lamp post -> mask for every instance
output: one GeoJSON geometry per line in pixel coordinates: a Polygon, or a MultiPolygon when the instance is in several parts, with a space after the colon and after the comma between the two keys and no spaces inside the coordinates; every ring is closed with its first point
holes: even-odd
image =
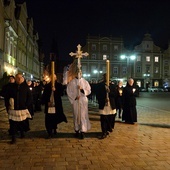
{"type": "Polygon", "coordinates": [[[127,63],[127,79],[130,77],[132,77],[132,69],[130,63],[130,61],[134,61],[136,58],[136,56],[134,55],[129,55],[131,56],[127,55],[122,55],[119,57],[123,60],[126,59],[127,63]]]}

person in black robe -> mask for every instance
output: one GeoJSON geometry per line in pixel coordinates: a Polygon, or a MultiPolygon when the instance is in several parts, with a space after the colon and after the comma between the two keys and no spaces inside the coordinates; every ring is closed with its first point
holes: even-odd
{"type": "Polygon", "coordinates": [[[13,76],[9,76],[9,82],[2,87],[1,96],[5,97],[4,98],[4,102],[6,109],[7,113],[8,111],[9,103],[9,99],[8,92],[11,87],[15,84],[15,77],[13,76]]]}
{"type": "Polygon", "coordinates": [[[48,135],[49,139],[50,138],[55,134],[57,133],[56,128],[57,130],[57,125],[62,122],[66,122],[67,124],[67,119],[63,111],[62,100],[61,96],[63,96],[63,85],[60,83],[56,81],[55,82],[55,90],[52,90],[52,84],[51,82],[45,85],[45,87],[42,96],[42,104],[46,105],[45,106],[45,125],[48,135]],[[54,107],[52,107],[52,103],[51,99],[52,97],[54,101],[54,107]],[[53,108],[54,110],[53,112],[52,109],[49,108],[53,108]]]}
{"type": "Polygon", "coordinates": [[[122,97],[123,93],[122,95],[123,91],[123,84],[120,80],[116,86],[116,95],[117,93],[116,97],[116,101],[115,99],[116,104],[116,108],[118,115],[119,119],[120,118],[122,117],[123,105],[123,95],[122,97]]]}
{"type": "MultiPolygon", "coordinates": [[[[9,105],[9,93],[10,89],[14,87],[15,85],[15,77],[11,75],[10,77],[9,75],[9,82],[5,85],[4,85],[2,89],[1,94],[4,98],[4,102],[7,113],[8,113],[9,105]]],[[[9,118],[9,130],[8,131],[10,136],[11,134],[11,121],[9,118]]]]}
{"type": "Polygon", "coordinates": [[[8,111],[11,127],[11,134],[12,138],[11,143],[12,144],[16,143],[16,135],[17,131],[19,131],[22,139],[25,135],[24,132],[26,132],[30,130],[29,123],[29,118],[31,118],[30,109],[32,102],[32,96],[28,86],[24,79],[23,75],[20,73],[18,73],[15,77],[16,82],[13,87],[9,88],[8,93],[9,102],[8,107],[9,105],[8,111]]]}
{"type": "Polygon", "coordinates": [[[115,123],[116,107],[115,100],[116,94],[115,85],[110,83],[109,88],[106,84],[106,74],[104,74],[103,77],[103,81],[97,84],[96,89],[96,96],[99,106],[100,119],[102,134],[100,138],[101,139],[103,139],[107,137],[114,127],[115,123]],[[105,110],[105,106],[106,108],[108,106],[108,102],[109,102],[110,108],[110,109],[105,110]],[[108,93],[109,101],[108,101],[107,97],[107,93],[108,93]]]}
{"type": "Polygon", "coordinates": [[[126,123],[133,124],[136,122],[137,122],[137,118],[136,101],[136,97],[138,94],[138,93],[134,85],[134,80],[131,78],[129,78],[126,87],[124,87],[123,92],[123,108],[122,121],[125,121],[126,123]]]}

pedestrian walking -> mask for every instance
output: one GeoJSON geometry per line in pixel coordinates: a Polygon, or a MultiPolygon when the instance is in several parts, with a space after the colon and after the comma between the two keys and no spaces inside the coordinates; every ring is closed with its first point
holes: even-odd
{"type": "Polygon", "coordinates": [[[107,137],[114,127],[115,123],[116,108],[115,101],[116,94],[115,87],[114,85],[110,83],[109,86],[106,83],[106,74],[104,74],[103,77],[103,81],[97,84],[96,92],[96,96],[98,101],[99,107],[100,120],[101,126],[102,134],[100,138],[101,139],[103,139],[107,137]]]}
{"type": "Polygon", "coordinates": [[[33,119],[34,113],[34,102],[33,95],[35,90],[33,86],[33,84],[31,80],[27,80],[26,82],[28,86],[32,96],[31,96],[33,100],[32,99],[32,103],[30,103],[29,110],[32,118],[30,119],[33,119]]]}
{"type": "Polygon", "coordinates": [[[45,126],[48,134],[48,138],[50,138],[57,133],[57,125],[62,122],[66,122],[67,124],[67,119],[65,115],[63,110],[62,101],[61,97],[63,96],[63,87],[61,83],[57,82],[57,77],[58,76],[54,75],[55,83],[55,88],[52,88],[52,83],[50,82],[44,86],[44,90],[42,96],[42,104],[46,105],[45,106],[45,111],[44,109],[45,115],[45,126]]]}
{"type": "Polygon", "coordinates": [[[125,121],[126,123],[135,124],[133,123],[137,122],[137,118],[136,101],[136,96],[138,96],[138,93],[134,85],[134,80],[131,78],[129,78],[126,87],[124,87],[123,92],[123,108],[122,121],[125,121]]]}
{"type": "Polygon", "coordinates": [[[1,96],[4,97],[4,101],[7,112],[8,112],[9,103],[9,99],[8,92],[10,88],[14,85],[15,81],[15,78],[12,74],[10,77],[9,75],[9,79],[7,84],[6,84],[2,87],[1,96]]]}
{"type": "Polygon", "coordinates": [[[16,84],[15,83],[14,87],[10,88],[8,93],[9,97],[9,108],[8,112],[9,114],[9,118],[11,121],[11,134],[12,138],[11,143],[12,144],[16,143],[16,135],[17,131],[19,131],[22,139],[23,138],[25,137],[24,132],[26,132],[30,130],[29,125],[29,120],[27,119],[31,118],[31,115],[29,111],[29,107],[31,106],[32,100],[32,96],[28,86],[24,79],[23,75],[20,73],[19,73],[15,76],[16,84]]]}
{"type": "MultiPolygon", "coordinates": [[[[10,89],[14,87],[15,83],[15,78],[12,74],[10,77],[9,75],[9,82],[5,85],[4,85],[2,89],[1,94],[4,98],[4,102],[7,113],[8,113],[9,107],[9,93],[10,89]]],[[[11,136],[11,121],[9,118],[9,130],[8,131],[11,136]]]]}
{"type": "Polygon", "coordinates": [[[82,74],[77,71],[76,76],[75,78],[71,80],[67,86],[67,93],[69,100],[72,105],[73,109],[73,116],[75,135],[77,137],[79,137],[79,132],[81,136],[81,140],[85,138],[85,132],[87,132],[91,127],[88,114],[88,100],[87,96],[91,93],[91,88],[88,82],[83,77],[82,79],[82,74]],[[80,74],[80,76],[78,79],[78,74],[80,74]]]}
{"type": "Polygon", "coordinates": [[[39,81],[37,81],[35,87],[36,96],[35,99],[35,106],[34,110],[37,111],[41,111],[41,104],[42,90],[42,86],[39,81]]]}
{"type": "Polygon", "coordinates": [[[123,83],[124,82],[120,81],[119,81],[117,86],[116,84],[116,99],[115,100],[116,104],[116,108],[119,120],[122,116],[123,104],[123,95],[122,97],[123,93],[123,83]]]}

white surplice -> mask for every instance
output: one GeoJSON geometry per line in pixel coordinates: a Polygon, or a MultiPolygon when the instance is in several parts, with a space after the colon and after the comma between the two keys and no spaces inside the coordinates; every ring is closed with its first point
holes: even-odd
{"type": "Polygon", "coordinates": [[[91,127],[90,120],[89,122],[88,109],[88,100],[87,96],[91,93],[91,88],[88,82],[83,78],[79,78],[81,79],[74,78],[67,86],[67,94],[70,102],[73,106],[73,113],[74,127],[76,131],[87,132],[91,127]],[[84,94],[81,92],[78,92],[78,91],[77,86],[78,85],[84,90],[84,94]],[[78,93],[80,94],[80,98],[78,101],[76,98],[78,95],[78,93]],[[79,121],[80,119],[80,123],[79,121]]]}

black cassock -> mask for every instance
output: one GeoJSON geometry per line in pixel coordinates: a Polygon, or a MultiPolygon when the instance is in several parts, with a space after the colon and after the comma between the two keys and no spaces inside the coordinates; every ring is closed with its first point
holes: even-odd
{"type": "Polygon", "coordinates": [[[126,87],[124,87],[123,92],[123,109],[122,120],[128,123],[132,123],[137,122],[137,117],[136,102],[137,91],[136,90],[133,94],[133,90],[134,86],[131,86],[127,83],[126,87]]]}
{"type": "Polygon", "coordinates": [[[42,104],[45,104],[45,126],[47,131],[49,135],[51,135],[53,130],[55,131],[57,128],[57,124],[58,124],[62,122],[66,122],[67,124],[67,119],[63,111],[62,101],[61,96],[63,96],[63,86],[60,82],[59,84],[56,80],[55,85],[55,89],[56,89],[53,94],[54,94],[55,112],[54,114],[48,113],[48,104],[50,101],[50,99],[52,91],[52,84],[50,83],[46,84],[44,90],[42,97],[42,104]]]}

